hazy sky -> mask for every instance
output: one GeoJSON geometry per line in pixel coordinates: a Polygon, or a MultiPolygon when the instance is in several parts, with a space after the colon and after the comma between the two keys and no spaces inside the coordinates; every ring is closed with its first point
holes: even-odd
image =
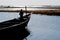
{"type": "Polygon", "coordinates": [[[0,5],[60,5],[60,0],[0,0],[0,5]]]}

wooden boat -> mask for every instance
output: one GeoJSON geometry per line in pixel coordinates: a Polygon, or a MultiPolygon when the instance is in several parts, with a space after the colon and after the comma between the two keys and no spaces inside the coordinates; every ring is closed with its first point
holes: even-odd
{"type": "Polygon", "coordinates": [[[24,18],[22,20],[19,16],[19,18],[6,21],[0,23],[0,40],[22,40],[30,34],[28,30],[24,28],[27,26],[30,19],[30,15],[32,14],[28,14],[22,17],[24,18]]]}

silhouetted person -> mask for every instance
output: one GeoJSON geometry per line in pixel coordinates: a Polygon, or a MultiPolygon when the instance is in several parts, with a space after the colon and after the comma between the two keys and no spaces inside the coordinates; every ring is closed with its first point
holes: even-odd
{"type": "Polygon", "coordinates": [[[23,19],[23,12],[21,8],[21,12],[19,14],[21,19],[23,19]]]}

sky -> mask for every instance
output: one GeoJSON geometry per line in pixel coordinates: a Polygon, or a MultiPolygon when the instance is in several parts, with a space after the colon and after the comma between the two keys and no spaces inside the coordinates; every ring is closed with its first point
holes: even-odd
{"type": "Polygon", "coordinates": [[[29,6],[33,6],[36,5],[34,6],[45,5],[60,5],[60,0],[0,0],[0,5],[15,5],[15,6],[19,5],[23,6],[27,5],[29,6]]]}

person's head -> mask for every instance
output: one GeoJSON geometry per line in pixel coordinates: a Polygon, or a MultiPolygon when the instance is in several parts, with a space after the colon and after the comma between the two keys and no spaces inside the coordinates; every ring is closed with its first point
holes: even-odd
{"type": "Polygon", "coordinates": [[[21,10],[22,12],[22,9],[21,10]]]}

